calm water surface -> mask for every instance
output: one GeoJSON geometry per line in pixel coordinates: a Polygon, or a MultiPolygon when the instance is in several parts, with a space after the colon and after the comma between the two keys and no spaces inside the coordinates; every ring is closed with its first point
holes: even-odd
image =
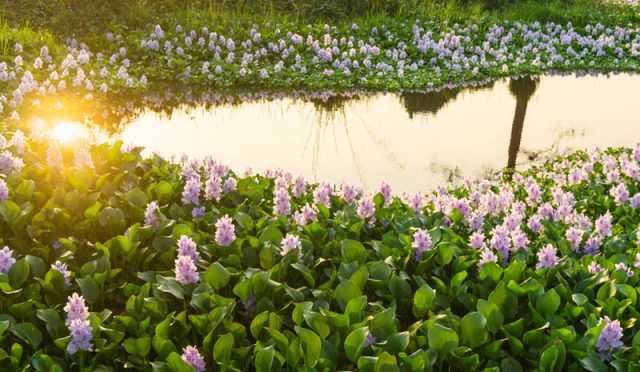
{"type": "Polygon", "coordinates": [[[441,183],[468,177],[482,177],[508,166],[522,166],[565,149],[577,149],[612,146],[631,146],[640,141],[640,76],[619,75],[611,77],[544,77],[538,81],[525,80],[498,82],[482,89],[445,91],[438,93],[383,94],[322,103],[288,99],[209,107],[184,105],[170,115],[144,110],[118,135],[126,142],[165,156],[187,155],[198,158],[211,155],[238,171],[251,167],[255,172],[278,167],[315,181],[351,182],[374,190],[383,179],[389,181],[396,192],[424,190],[441,183]]]}

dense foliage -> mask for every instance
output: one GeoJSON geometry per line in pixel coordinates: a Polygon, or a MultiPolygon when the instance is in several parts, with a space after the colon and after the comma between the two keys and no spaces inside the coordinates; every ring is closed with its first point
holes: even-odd
{"type": "Polygon", "coordinates": [[[373,196],[353,186],[312,185],[281,171],[241,177],[211,159],[198,163],[171,164],[159,158],[141,159],[138,149],[125,150],[119,145],[61,147],[38,140],[29,141],[19,132],[3,145],[0,214],[0,235],[7,248],[0,252],[0,364],[7,369],[21,369],[31,364],[36,370],[150,368],[162,370],[188,370],[188,365],[258,370],[312,368],[325,371],[340,368],[420,370],[498,368],[509,370],[638,369],[640,339],[637,321],[640,184],[640,148],[575,154],[494,184],[484,181],[396,198],[386,184],[373,196]]]}

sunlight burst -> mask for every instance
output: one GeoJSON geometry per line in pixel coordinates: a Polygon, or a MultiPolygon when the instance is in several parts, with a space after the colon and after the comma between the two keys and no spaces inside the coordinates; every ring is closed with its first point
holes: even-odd
{"type": "Polygon", "coordinates": [[[87,137],[87,130],[84,126],[79,123],[75,122],[60,122],[55,125],[50,131],[50,137],[62,143],[68,143],[74,140],[87,137]]]}

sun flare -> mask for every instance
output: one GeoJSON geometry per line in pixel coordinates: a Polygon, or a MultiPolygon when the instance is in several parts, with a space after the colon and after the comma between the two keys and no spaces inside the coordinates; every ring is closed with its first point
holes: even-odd
{"type": "Polygon", "coordinates": [[[49,134],[50,138],[62,143],[69,143],[73,141],[87,136],[87,130],[84,126],[79,123],[75,122],[60,122],[51,129],[49,134]]]}

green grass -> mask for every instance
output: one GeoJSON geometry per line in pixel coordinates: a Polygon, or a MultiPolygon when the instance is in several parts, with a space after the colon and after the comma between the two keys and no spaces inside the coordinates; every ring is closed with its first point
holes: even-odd
{"type": "Polygon", "coordinates": [[[220,23],[253,22],[265,21],[310,23],[323,22],[350,22],[382,17],[404,18],[408,20],[426,17],[454,22],[507,19],[508,20],[570,22],[578,24],[596,21],[619,24],[638,23],[640,19],[638,12],[627,7],[606,4],[601,0],[364,0],[354,1],[332,0],[108,0],[11,0],[0,6],[0,18],[13,27],[28,26],[37,30],[47,30],[60,37],[76,36],[85,39],[91,35],[101,34],[111,28],[120,28],[124,30],[140,29],[150,24],[188,24],[195,20],[220,23]]]}

